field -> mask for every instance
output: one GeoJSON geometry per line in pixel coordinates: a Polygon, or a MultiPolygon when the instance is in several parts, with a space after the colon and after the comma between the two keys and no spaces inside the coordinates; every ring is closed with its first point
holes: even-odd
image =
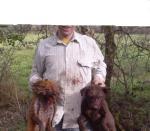
{"type": "MultiPolygon", "coordinates": [[[[130,78],[126,82],[130,82],[129,87],[129,94],[127,95],[124,94],[125,88],[119,81],[115,74],[112,79],[112,85],[111,98],[109,102],[110,103],[110,107],[115,117],[116,123],[117,123],[117,127],[122,130],[120,131],[124,131],[123,129],[126,129],[126,131],[149,131],[150,129],[150,93],[150,87],[149,82],[145,83],[150,80],[150,72],[145,69],[145,63],[148,58],[147,53],[141,52],[145,55],[139,57],[136,60],[136,64],[134,59],[129,59],[130,56],[133,56],[137,54],[136,49],[127,47],[128,52],[124,52],[123,48],[118,50],[118,51],[122,57],[120,57],[120,59],[124,57],[121,61],[121,65],[127,70],[128,76],[128,78],[133,74],[130,74],[129,66],[133,63],[134,63],[134,67],[135,69],[133,73],[134,78],[132,82],[130,78]],[[122,53],[128,53],[129,55],[128,59],[125,59],[125,58],[122,53]],[[142,87],[141,89],[139,85],[142,83],[142,87]]],[[[32,48],[26,47],[21,48],[15,50],[13,64],[11,65],[11,69],[13,76],[13,80],[15,84],[15,88],[17,88],[18,96],[17,96],[19,100],[20,110],[10,106],[10,105],[2,108],[0,105],[1,112],[0,115],[0,131],[4,129],[5,128],[10,130],[8,131],[24,131],[25,129],[26,123],[24,119],[22,118],[26,115],[24,110],[28,107],[24,107],[28,105],[31,95],[31,91],[29,90],[28,81],[31,70],[33,57],[34,57],[35,45],[34,45],[30,47],[32,48]],[[6,122],[2,123],[2,122],[5,117],[6,121],[6,122]]],[[[32,34],[28,34],[25,39],[26,42],[32,42],[36,41],[37,37],[36,35],[32,34]]],[[[137,35],[136,36],[137,40],[141,38],[141,36],[137,35]]],[[[115,71],[118,72],[118,68],[115,68],[115,71]]],[[[118,73],[120,78],[121,78],[120,72],[118,73]]],[[[131,43],[127,44],[130,45],[131,43]]],[[[8,92],[10,91],[9,89],[8,92]]]]}

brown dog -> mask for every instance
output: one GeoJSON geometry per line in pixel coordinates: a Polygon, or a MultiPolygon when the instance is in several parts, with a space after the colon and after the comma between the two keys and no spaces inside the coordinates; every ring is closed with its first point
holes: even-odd
{"type": "Polygon", "coordinates": [[[52,127],[52,121],[55,111],[55,106],[57,101],[59,97],[59,89],[57,85],[53,82],[48,80],[41,80],[37,82],[33,85],[33,95],[34,93],[32,100],[31,105],[29,109],[28,121],[27,126],[27,131],[54,131],[54,129],[52,127]]]}
{"type": "Polygon", "coordinates": [[[103,107],[103,102],[105,99],[105,93],[106,93],[108,89],[104,87],[99,87],[101,86],[97,85],[92,84],[92,85],[81,90],[81,95],[83,96],[83,100],[81,106],[81,114],[78,120],[79,127],[80,131],[88,131],[87,127],[87,123],[89,123],[90,124],[93,131],[105,131],[105,130],[102,125],[102,121],[105,116],[105,111],[103,107]]]}

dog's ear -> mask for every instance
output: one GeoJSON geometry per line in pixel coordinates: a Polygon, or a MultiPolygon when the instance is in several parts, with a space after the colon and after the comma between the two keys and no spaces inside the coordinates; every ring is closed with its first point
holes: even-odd
{"type": "Polygon", "coordinates": [[[87,91],[88,87],[83,87],[85,88],[81,89],[80,94],[81,92],[81,96],[85,96],[87,91]]]}
{"type": "Polygon", "coordinates": [[[107,94],[110,92],[110,88],[109,88],[105,86],[106,87],[101,87],[106,95],[107,94]]]}

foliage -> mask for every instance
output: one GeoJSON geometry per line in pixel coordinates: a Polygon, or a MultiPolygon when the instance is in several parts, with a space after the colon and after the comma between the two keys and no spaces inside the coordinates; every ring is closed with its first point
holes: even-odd
{"type": "MultiPolygon", "coordinates": [[[[138,43],[142,38],[140,35],[132,35],[121,34],[117,36],[116,37],[116,42],[115,42],[117,46],[117,52],[115,60],[114,73],[114,78],[112,82],[115,84],[119,83],[123,85],[121,86],[124,86],[126,91],[129,92],[129,91],[133,92],[132,89],[136,86],[140,86],[144,81],[148,81],[148,77],[150,74],[149,70],[150,58],[150,53],[149,48],[143,48],[136,45],[136,44],[132,42],[135,41],[138,43]]],[[[149,35],[149,39],[150,41],[150,37],[149,35]]],[[[146,45],[146,42],[145,43],[146,45]]]]}
{"type": "Polygon", "coordinates": [[[11,34],[8,34],[6,40],[9,44],[10,45],[15,46],[15,42],[17,41],[22,42],[24,38],[24,36],[19,34],[13,34],[15,33],[11,34]]]}
{"type": "MultiPolygon", "coordinates": [[[[110,107],[115,118],[116,123],[118,131],[140,131],[144,130],[148,131],[150,126],[149,124],[150,122],[150,112],[149,108],[150,106],[150,102],[149,100],[150,96],[146,97],[142,97],[145,95],[138,96],[136,97],[128,96],[124,96],[124,92],[118,93],[116,91],[111,94],[111,96],[110,107]]],[[[148,92],[149,94],[150,92],[150,88],[149,88],[148,92]]],[[[139,91],[138,93],[140,93],[139,91]]]]}

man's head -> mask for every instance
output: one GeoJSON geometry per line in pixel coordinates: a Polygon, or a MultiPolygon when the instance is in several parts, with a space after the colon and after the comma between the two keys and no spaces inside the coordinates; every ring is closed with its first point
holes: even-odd
{"type": "Polygon", "coordinates": [[[75,28],[74,26],[58,26],[58,34],[62,36],[60,37],[68,37],[72,36],[73,32],[74,32],[75,28]]]}

